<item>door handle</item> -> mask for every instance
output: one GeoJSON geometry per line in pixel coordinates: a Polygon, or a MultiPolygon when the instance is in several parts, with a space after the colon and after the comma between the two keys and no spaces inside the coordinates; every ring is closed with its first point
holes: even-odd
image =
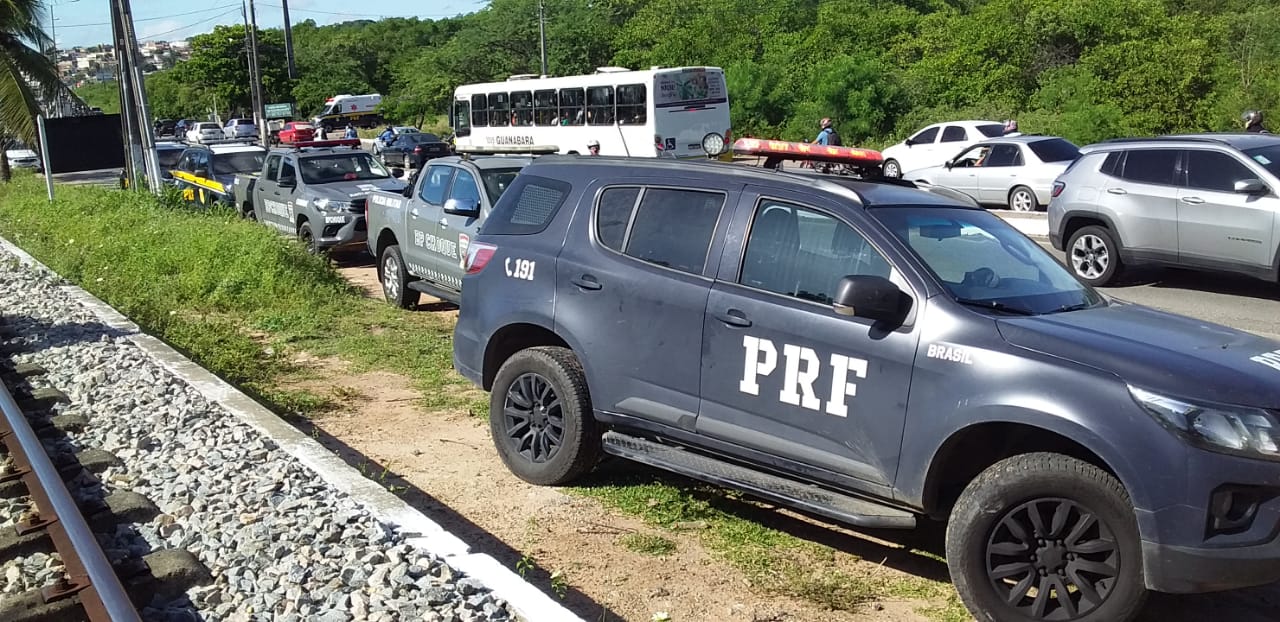
{"type": "Polygon", "coordinates": [[[602,288],[602,284],[592,275],[585,274],[578,277],[571,278],[570,282],[584,290],[599,290],[602,288]]]}
{"type": "Polygon", "coordinates": [[[1108,193],[1118,195],[1124,195],[1128,192],[1122,188],[1114,187],[1112,188],[1108,188],[1107,191],[1108,193]]]}
{"type": "Polygon", "coordinates": [[[446,227],[448,226],[448,222],[447,218],[442,218],[439,222],[439,223],[442,227],[446,227]]]}
{"type": "Polygon", "coordinates": [[[1179,200],[1185,203],[1195,205],[1202,204],[1206,201],[1198,197],[1180,197],[1179,200]]]}
{"type": "Polygon", "coordinates": [[[734,327],[748,327],[752,325],[752,321],[746,318],[745,314],[739,310],[735,309],[730,309],[726,311],[713,313],[716,318],[727,325],[734,327]]]}
{"type": "Polygon", "coordinates": [[[415,208],[409,211],[410,216],[413,218],[417,218],[420,216],[419,211],[415,208]]]}

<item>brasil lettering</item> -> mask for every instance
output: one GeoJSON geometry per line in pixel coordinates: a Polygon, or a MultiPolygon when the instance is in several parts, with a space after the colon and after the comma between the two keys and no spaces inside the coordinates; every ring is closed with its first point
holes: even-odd
{"type": "Polygon", "coordinates": [[[1267,366],[1280,372],[1280,350],[1274,350],[1276,351],[1267,352],[1250,358],[1250,360],[1267,366]]]}

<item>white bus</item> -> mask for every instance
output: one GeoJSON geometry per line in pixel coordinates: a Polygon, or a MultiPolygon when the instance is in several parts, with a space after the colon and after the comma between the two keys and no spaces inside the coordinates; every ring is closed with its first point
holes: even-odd
{"type": "Polygon", "coordinates": [[[451,115],[456,147],[557,146],[560,153],[588,154],[588,141],[599,141],[601,155],[648,157],[705,158],[704,140],[717,151],[731,144],[729,101],[723,70],[713,67],[654,68],[636,71],[614,67],[602,67],[595,74],[563,77],[514,76],[503,82],[466,85],[455,89],[451,115]]]}

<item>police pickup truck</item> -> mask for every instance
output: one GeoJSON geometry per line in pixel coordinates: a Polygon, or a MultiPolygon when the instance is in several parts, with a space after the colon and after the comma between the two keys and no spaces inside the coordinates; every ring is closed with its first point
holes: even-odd
{"type": "Polygon", "coordinates": [[[359,139],[341,140],[304,142],[273,149],[267,154],[260,173],[236,175],[233,186],[235,205],[243,217],[260,221],[287,235],[295,236],[306,244],[312,252],[363,248],[366,239],[365,202],[370,193],[378,190],[401,191],[406,184],[396,178],[404,174],[398,169],[389,172],[368,153],[359,149],[359,139]]]}
{"type": "Polygon", "coordinates": [[[587,474],[606,453],[727,486],[863,528],[909,529],[928,519],[946,521],[945,554],[958,595],[978,621],[1126,622],[1137,616],[1149,591],[1205,592],[1272,583],[1280,573],[1280,341],[1108,298],[1074,278],[1053,256],[999,218],[980,208],[896,183],[705,162],[547,156],[524,168],[468,247],[453,365],[491,395],[489,422],[497,452],[512,473],[534,484],[563,485],[587,474]]]}
{"type": "Polygon", "coordinates": [[[398,193],[374,191],[367,202],[368,250],[378,261],[378,275],[387,301],[406,310],[415,308],[422,292],[456,304],[459,300],[463,265],[469,241],[476,233],[494,205],[523,167],[530,163],[534,154],[556,152],[556,147],[527,147],[513,149],[475,148],[461,155],[433,159],[417,173],[409,187],[398,193]],[[471,153],[494,154],[472,157],[471,153]]]}

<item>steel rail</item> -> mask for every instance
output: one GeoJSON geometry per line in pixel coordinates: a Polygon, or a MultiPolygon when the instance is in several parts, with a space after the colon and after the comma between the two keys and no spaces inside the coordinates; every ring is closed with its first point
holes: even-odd
{"type": "Polygon", "coordinates": [[[8,389],[0,382],[0,409],[2,413],[0,438],[9,449],[16,468],[21,475],[40,513],[18,526],[21,533],[43,529],[47,531],[66,568],[67,580],[41,590],[46,602],[74,594],[78,596],[87,616],[95,622],[141,622],[139,614],[40,441],[8,389]]]}

